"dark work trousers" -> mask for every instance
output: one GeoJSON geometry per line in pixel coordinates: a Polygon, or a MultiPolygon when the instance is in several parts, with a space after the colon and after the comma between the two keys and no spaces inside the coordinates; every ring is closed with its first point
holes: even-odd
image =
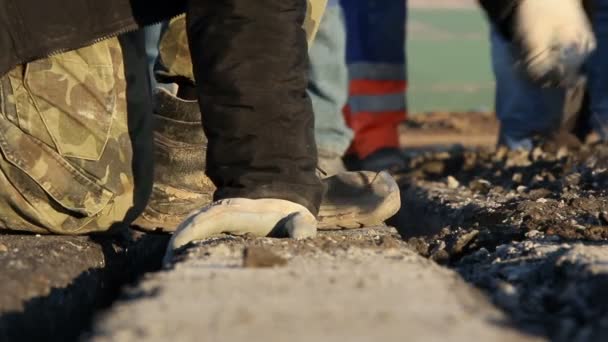
{"type": "Polygon", "coordinates": [[[210,1],[192,0],[188,3],[187,22],[195,77],[199,93],[204,129],[209,141],[207,155],[207,173],[217,187],[215,199],[235,197],[283,199],[305,205],[313,214],[317,214],[323,192],[322,186],[316,175],[317,152],[314,137],[314,120],[311,102],[307,94],[308,61],[306,35],[301,27],[306,13],[306,0],[218,0],[210,1]]]}

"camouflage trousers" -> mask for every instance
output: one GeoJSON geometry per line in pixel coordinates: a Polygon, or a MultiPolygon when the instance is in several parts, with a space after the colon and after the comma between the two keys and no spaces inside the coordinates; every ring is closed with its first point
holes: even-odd
{"type": "Polygon", "coordinates": [[[54,56],[17,67],[0,79],[0,228],[40,233],[77,234],[108,230],[133,220],[144,207],[151,188],[151,178],[142,166],[150,164],[151,152],[149,116],[143,115],[127,117],[126,84],[122,50],[117,39],[109,39],[88,47],[54,56]]]}

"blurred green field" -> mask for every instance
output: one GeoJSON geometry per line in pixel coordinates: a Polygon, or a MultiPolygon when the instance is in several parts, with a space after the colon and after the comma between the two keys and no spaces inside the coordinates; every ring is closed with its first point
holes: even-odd
{"type": "Polygon", "coordinates": [[[409,91],[408,95],[409,111],[415,113],[440,110],[457,111],[478,110],[482,111],[493,110],[494,84],[491,69],[487,22],[478,9],[410,9],[408,21],[408,53],[409,91]]]}

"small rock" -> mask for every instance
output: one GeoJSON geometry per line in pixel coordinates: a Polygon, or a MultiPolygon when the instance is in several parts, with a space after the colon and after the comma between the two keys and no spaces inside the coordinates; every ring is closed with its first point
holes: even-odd
{"type": "Polygon", "coordinates": [[[287,260],[280,256],[265,248],[261,247],[252,246],[246,248],[243,255],[243,267],[252,268],[266,268],[270,267],[283,266],[287,264],[287,260]]]}
{"type": "Polygon", "coordinates": [[[458,254],[462,252],[470,243],[474,241],[475,238],[479,235],[479,231],[477,230],[472,230],[472,231],[462,235],[458,238],[452,249],[452,253],[454,254],[458,254]]]}
{"type": "Polygon", "coordinates": [[[445,172],[446,166],[444,162],[443,161],[439,161],[435,160],[437,161],[430,161],[422,165],[422,169],[425,173],[433,175],[439,175],[445,172]]]}
{"type": "Polygon", "coordinates": [[[473,254],[476,256],[482,258],[488,258],[486,257],[490,256],[490,252],[484,247],[481,247],[481,248],[473,254]]]}
{"type": "Polygon", "coordinates": [[[478,179],[471,181],[469,184],[470,189],[473,191],[481,193],[487,193],[490,189],[492,185],[489,181],[482,179],[478,179]]]}
{"type": "Polygon", "coordinates": [[[572,187],[574,186],[578,186],[580,184],[581,180],[582,177],[580,173],[573,173],[564,177],[564,185],[572,187]]]}
{"type": "Polygon", "coordinates": [[[586,227],[580,224],[574,219],[570,219],[569,222],[572,227],[579,230],[585,230],[586,228],[586,227]]]}
{"type": "Polygon", "coordinates": [[[505,281],[497,281],[497,288],[503,293],[509,296],[513,296],[517,294],[517,288],[511,284],[505,281]]]}
{"type": "Polygon", "coordinates": [[[449,263],[450,259],[450,256],[446,250],[441,250],[436,253],[431,255],[430,259],[441,265],[445,265],[449,263]]]}
{"type": "Polygon", "coordinates": [[[379,245],[387,249],[396,248],[402,247],[400,241],[403,241],[399,240],[392,236],[384,236],[379,238],[379,245]]]}
{"type": "Polygon", "coordinates": [[[496,247],[496,253],[499,257],[504,256],[506,257],[507,256],[511,255],[516,254],[517,250],[514,246],[508,244],[504,244],[496,247]]]}
{"type": "Polygon", "coordinates": [[[419,238],[413,237],[414,238],[410,238],[407,242],[409,246],[422,256],[427,257],[429,256],[429,250],[430,246],[423,238],[419,238]]]}
{"type": "Polygon", "coordinates": [[[453,189],[455,189],[459,187],[460,185],[459,181],[455,178],[452,176],[448,176],[446,181],[447,183],[448,188],[453,189]]]}
{"type": "Polygon", "coordinates": [[[514,150],[516,151],[511,151],[507,160],[505,164],[506,168],[513,167],[526,167],[531,165],[531,162],[528,156],[528,152],[524,150],[514,150]]]}
{"type": "Polygon", "coordinates": [[[527,187],[522,185],[521,185],[517,187],[516,190],[517,192],[521,194],[522,193],[524,193],[527,189],[527,187]]]}
{"type": "Polygon", "coordinates": [[[569,152],[568,148],[565,146],[563,146],[559,148],[556,154],[556,158],[559,159],[560,159],[564,158],[568,156],[569,152]]]}
{"type": "Polygon", "coordinates": [[[542,158],[544,154],[544,152],[540,147],[536,147],[532,150],[531,154],[532,158],[534,161],[538,160],[542,158]]]}
{"type": "Polygon", "coordinates": [[[528,238],[533,238],[537,237],[542,234],[540,231],[536,230],[531,230],[524,235],[528,238]]]}
{"type": "Polygon", "coordinates": [[[506,191],[505,190],[502,186],[495,186],[497,187],[493,187],[490,191],[490,193],[498,194],[502,194],[506,191]]]}
{"type": "MultiPolygon", "coordinates": [[[[546,197],[550,196],[552,193],[550,190],[542,188],[538,189],[535,189],[530,191],[529,194],[530,199],[535,200],[543,199],[546,197]]],[[[540,203],[544,203],[546,202],[546,198],[544,202],[538,202],[540,203]]]]}
{"type": "Polygon", "coordinates": [[[5,245],[0,243],[0,253],[4,253],[8,252],[8,247],[5,245]]]}
{"type": "Polygon", "coordinates": [[[541,175],[538,174],[534,176],[533,179],[534,182],[540,182],[544,181],[544,177],[541,175]]]}
{"type": "Polygon", "coordinates": [[[436,245],[433,249],[430,254],[430,259],[440,264],[444,264],[448,262],[450,257],[448,253],[445,249],[446,245],[444,241],[439,241],[438,245],[436,245]]]}
{"type": "Polygon", "coordinates": [[[522,173],[516,172],[518,173],[514,173],[512,177],[512,181],[516,183],[521,183],[523,181],[523,177],[522,173]]]}
{"type": "Polygon", "coordinates": [[[493,161],[498,162],[502,161],[507,157],[509,150],[508,148],[504,146],[500,146],[495,152],[493,157],[493,161]]]}

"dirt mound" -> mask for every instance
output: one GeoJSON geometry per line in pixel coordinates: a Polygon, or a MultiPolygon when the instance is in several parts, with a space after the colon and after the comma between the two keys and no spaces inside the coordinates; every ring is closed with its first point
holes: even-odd
{"type": "Polygon", "coordinates": [[[549,143],[530,152],[501,150],[468,151],[458,147],[439,153],[424,153],[411,157],[408,169],[398,176],[402,186],[403,210],[392,222],[411,246],[422,255],[459,270],[465,279],[488,291],[496,303],[511,313],[514,319],[556,341],[606,340],[608,303],[604,300],[608,282],[608,246],[608,145],[565,146],[549,143]]]}

